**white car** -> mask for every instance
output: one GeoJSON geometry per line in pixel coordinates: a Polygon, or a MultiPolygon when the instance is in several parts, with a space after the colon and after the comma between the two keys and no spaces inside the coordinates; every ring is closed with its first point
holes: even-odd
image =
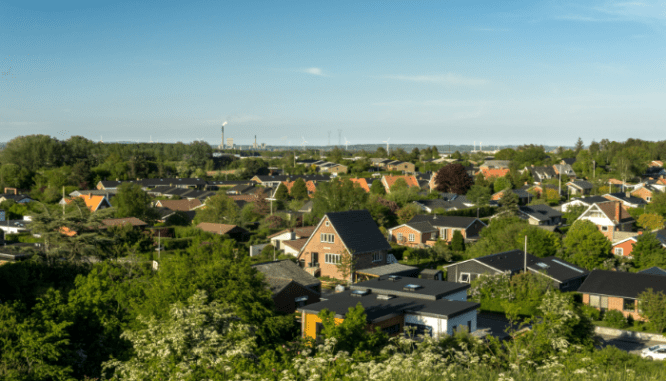
{"type": "Polygon", "coordinates": [[[641,357],[656,360],[665,360],[666,358],[666,344],[661,344],[663,345],[658,345],[645,349],[641,352],[641,357]]]}

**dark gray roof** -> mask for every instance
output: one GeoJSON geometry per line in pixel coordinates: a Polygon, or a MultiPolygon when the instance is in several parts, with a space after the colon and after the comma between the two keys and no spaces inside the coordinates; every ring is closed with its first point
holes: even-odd
{"type": "Polygon", "coordinates": [[[306,287],[313,288],[317,287],[322,283],[316,278],[308,273],[290,260],[284,260],[282,261],[270,262],[252,265],[258,271],[264,274],[266,279],[275,278],[292,280],[306,287]]]}
{"type": "Polygon", "coordinates": [[[527,167],[535,180],[540,180],[553,178],[557,176],[556,172],[552,166],[535,167],[529,166],[531,167],[527,167]]]}
{"type": "Polygon", "coordinates": [[[656,266],[655,266],[639,271],[638,273],[653,275],[655,275],[666,276],[666,270],[660,268],[656,266]]]}
{"type": "Polygon", "coordinates": [[[408,224],[420,222],[427,222],[436,227],[466,228],[472,224],[476,219],[475,217],[448,216],[424,214],[425,215],[417,215],[412,218],[408,223],[408,224]]]}
{"type": "Polygon", "coordinates": [[[545,204],[540,204],[538,205],[519,206],[519,210],[524,213],[540,221],[546,221],[555,218],[561,217],[563,215],[558,211],[545,204]]]}
{"type": "MultiPolygon", "coordinates": [[[[527,268],[536,272],[544,272],[549,276],[560,282],[565,282],[569,280],[585,276],[588,272],[581,268],[556,257],[551,257],[539,258],[528,253],[527,256],[527,268]],[[542,263],[545,265],[538,265],[542,263]]],[[[524,252],[520,250],[509,251],[476,258],[475,260],[501,271],[514,272],[524,269],[524,252]]]]}
{"type": "Polygon", "coordinates": [[[368,210],[351,210],[351,211],[327,213],[326,215],[333,226],[340,236],[341,240],[352,253],[364,253],[391,249],[390,245],[377,226],[368,210]]]}
{"type": "Polygon", "coordinates": [[[33,199],[29,196],[25,194],[24,194],[23,194],[3,193],[5,194],[0,194],[0,197],[4,197],[5,199],[9,199],[14,201],[16,202],[27,199],[31,200],[33,199]]]}
{"type": "Polygon", "coordinates": [[[560,161],[564,162],[566,164],[571,165],[575,163],[576,162],[576,158],[565,158],[560,161]]]}
{"type": "Polygon", "coordinates": [[[666,277],[659,275],[653,275],[642,273],[635,273],[601,270],[593,270],[577,291],[582,293],[621,297],[637,299],[639,294],[650,288],[655,292],[666,292],[666,277]]]}
{"type": "Polygon", "coordinates": [[[463,291],[471,287],[469,284],[408,277],[399,277],[392,281],[386,277],[381,277],[375,280],[371,280],[354,284],[349,288],[352,290],[363,290],[370,289],[374,294],[391,295],[431,300],[437,300],[449,295],[463,291]],[[408,285],[417,285],[422,287],[413,291],[405,291],[404,287],[408,285]]]}
{"type": "Polygon", "coordinates": [[[476,310],[480,305],[477,303],[465,301],[452,301],[444,299],[436,300],[429,300],[410,297],[397,297],[386,300],[378,299],[376,294],[372,293],[362,297],[356,297],[351,295],[352,291],[346,291],[341,293],[332,295],[325,301],[308,305],[300,310],[312,313],[319,313],[322,309],[327,309],[334,312],[339,317],[344,317],[350,308],[355,307],[359,302],[364,307],[367,318],[370,322],[393,315],[398,315],[407,312],[411,314],[421,315],[433,317],[442,317],[451,318],[469,311],[476,310]]]}
{"type": "Polygon", "coordinates": [[[593,184],[590,183],[590,182],[583,180],[576,180],[569,183],[575,187],[585,190],[589,190],[593,189],[593,184]]]}
{"type": "Polygon", "coordinates": [[[646,201],[641,198],[632,196],[627,196],[626,193],[619,192],[617,193],[610,193],[609,195],[621,201],[633,204],[646,204],[646,201]]]}
{"type": "Polygon", "coordinates": [[[441,208],[446,210],[457,209],[465,209],[469,207],[464,204],[463,200],[456,199],[458,200],[449,201],[442,199],[433,199],[431,200],[425,200],[413,201],[416,203],[428,208],[432,210],[441,208]]]}
{"type": "Polygon", "coordinates": [[[452,202],[459,201],[457,202],[468,203],[473,203],[467,199],[465,195],[459,195],[455,193],[444,192],[440,192],[439,194],[441,198],[442,199],[446,201],[452,202]]]}
{"type": "Polygon", "coordinates": [[[421,233],[436,231],[437,231],[437,227],[436,229],[430,222],[426,221],[415,221],[413,222],[411,221],[404,224],[421,233]]]}
{"type": "Polygon", "coordinates": [[[580,201],[586,204],[591,205],[596,203],[600,203],[611,202],[611,201],[601,196],[588,196],[590,197],[575,198],[570,201],[580,201]]]}
{"type": "Polygon", "coordinates": [[[419,273],[419,269],[416,267],[405,265],[398,263],[389,264],[356,271],[363,274],[375,276],[379,277],[383,276],[394,275],[408,276],[415,275],[419,273]]]}

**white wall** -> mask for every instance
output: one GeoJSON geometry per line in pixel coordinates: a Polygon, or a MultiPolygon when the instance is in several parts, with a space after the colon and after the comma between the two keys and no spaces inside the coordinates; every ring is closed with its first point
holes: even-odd
{"type": "Polygon", "coordinates": [[[277,249],[281,249],[281,242],[285,240],[290,240],[294,238],[292,236],[293,232],[286,232],[282,234],[275,237],[271,238],[271,244],[277,249]]]}
{"type": "Polygon", "coordinates": [[[456,316],[453,318],[448,320],[448,324],[446,333],[453,336],[454,332],[453,331],[455,327],[463,326],[467,327],[468,320],[472,322],[471,323],[470,332],[474,332],[477,328],[477,312],[478,311],[475,310],[456,316]]]}
{"type": "Polygon", "coordinates": [[[430,326],[432,329],[433,338],[436,338],[447,333],[447,319],[443,318],[444,319],[423,316],[407,314],[405,314],[404,323],[418,324],[423,325],[430,326]]]}

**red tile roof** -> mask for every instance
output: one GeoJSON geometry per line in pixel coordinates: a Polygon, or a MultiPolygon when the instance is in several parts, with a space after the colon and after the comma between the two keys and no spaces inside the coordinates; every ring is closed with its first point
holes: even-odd
{"type": "Polygon", "coordinates": [[[493,169],[489,168],[481,168],[480,171],[483,174],[486,179],[497,177],[504,177],[511,171],[507,168],[493,169]]]}
{"type": "Polygon", "coordinates": [[[409,187],[419,187],[419,185],[418,181],[415,176],[400,175],[394,176],[388,175],[383,176],[385,187],[388,187],[389,190],[394,185],[395,181],[396,181],[401,178],[404,179],[408,186],[409,187]]]}
{"type": "Polygon", "coordinates": [[[202,205],[201,201],[198,199],[187,200],[186,198],[182,200],[161,200],[157,202],[157,205],[174,211],[190,211],[202,205]]]}
{"type": "Polygon", "coordinates": [[[366,179],[364,178],[349,178],[349,179],[352,183],[357,184],[363,189],[367,192],[370,192],[370,187],[366,179]]]}

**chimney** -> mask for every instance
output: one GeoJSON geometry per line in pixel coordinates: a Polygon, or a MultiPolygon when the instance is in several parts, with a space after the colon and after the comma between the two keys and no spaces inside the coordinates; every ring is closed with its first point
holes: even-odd
{"type": "Polygon", "coordinates": [[[630,197],[631,197],[631,192],[629,191],[627,191],[626,190],[625,195],[627,198],[630,197]]]}
{"type": "Polygon", "coordinates": [[[614,217],[615,215],[615,221],[618,222],[620,221],[620,217],[621,213],[622,204],[620,201],[616,201],[615,204],[615,212],[614,217]]]}
{"type": "Polygon", "coordinates": [[[89,192],[88,197],[89,200],[92,199],[92,193],[90,193],[89,192]]]}

